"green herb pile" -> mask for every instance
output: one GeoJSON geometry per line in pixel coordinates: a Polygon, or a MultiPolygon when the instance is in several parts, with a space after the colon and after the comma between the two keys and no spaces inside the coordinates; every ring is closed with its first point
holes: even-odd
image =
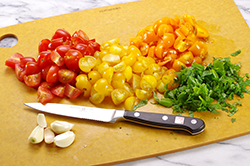
{"type": "Polygon", "coordinates": [[[250,85],[250,81],[247,73],[243,78],[239,75],[241,64],[242,63],[232,64],[230,57],[226,58],[214,58],[213,63],[208,64],[207,67],[196,63],[193,63],[191,67],[184,67],[181,71],[177,73],[178,77],[175,81],[179,83],[179,87],[175,89],[171,90],[167,90],[167,85],[164,86],[166,90],[163,98],[159,99],[154,92],[154,97],[158,104],[168,107],[173,107],[173,112],[182,113],[189,110],[189,115],[193,117],[193,112],[209,111],[213,113],[218,112],[218,109],[220,109],[227,112],[229,117],[236,113],[237,109],[237,106],[242,104],[240,102],[236,102],[232,104],[229,104],[228,101],[233,99],[235,95],[240,96],[242,99],[244,96],[244,92],[249,93],[250,91],[245,88],[250,85]]]}

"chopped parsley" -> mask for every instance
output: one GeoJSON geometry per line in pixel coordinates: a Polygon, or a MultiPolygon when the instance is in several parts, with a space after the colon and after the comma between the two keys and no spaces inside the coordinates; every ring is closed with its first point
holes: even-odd
{"type": "Polygon", "coordinates": [[[143,106],[147,104],[148,100],[149,99],[144,99],[146,100],[142,100],[136,105],[134,105],[133,110],[134,111],[138,108],[143,106]]]}
{"type": "Polygon", "coordinates": [[[237,119],[233,118],[231,120],[232,123],[236,122],[236,120],[237,119]]]}
{"type": "Polygon", "coordinates": [[[244,93],[249,93],[250,91],[245,87],[250,85],[250,81],[247,73],[243,78],[239,74],[241,65],[240,63],[232,64],[230,57],[225,58],[214,58],[214,62],[209,64],[205,67],[197,63],[193,63],[191,67],[187,67],[183,68],[180,72],[176,72],[178,76],[175,81],[179,83],[179,87],[172,90],[168,90],[166,84],[165,87],[166,90],[163,98],[159,99],[154,92],[154,97],[158,104],[168,107],[172,107],[174,113],[183,113],[188,111],[190,116],[193,116],[193,112],[209,111],[213,113],[217,113],[220,109],[227,112],[229,117],[236,113],[238,109],[237,106],[241,105],[241,103],[237,102],[233,104],[229,104],[226,100],[230,100],[234,99],[235,94],[236,95],[242,98],[244,97],[244,93]]]}
{"type": "Polygon", "coordinates": [[[241,52],[241,50],[239,50],[231,54],[231,56],[236,56],[240,54],[241,52]]]}

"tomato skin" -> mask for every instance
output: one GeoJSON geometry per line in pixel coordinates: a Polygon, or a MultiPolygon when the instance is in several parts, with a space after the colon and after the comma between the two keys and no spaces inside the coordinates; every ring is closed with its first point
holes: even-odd
{"type": "Polygon", "coordinates": [[[63,38],[55,38],[57,39],[52,39],[48,46],[48,49],[53,50],[54,50],[59,46],[63,44],[63,38]]]}
{"type": "Polygon", "coordinates": [[[15,73],[18,80],[22,82],[24,81],[24,75],[26,75],[26,72],[24,67],[21,67],[20,63],[16,63],[18,64],[15,64],[15,73]]]}
{"type": "Polygon", "coordinates": [[[51,83],[56,83],[58,80],[58,72],[60,68],[58,66],[54,65],[52,65],[49,69],[47,74],[46,77],[46,82],[51,83]]]}
{"type": "Polygon", "coordinates": [[[48,102],[54,98],[54,96],[50,90],[44,87],[39,86],[37,92],[37,97],[39,102],[43,104],[47,103],[48,102]]]}
{"type": "Polygon", "coordinates": [[[59,82],[64,83],[62,84],[71,83],[74,79],[75,81],[75,79],[77,75],[76,73],[68,69],[60,69],[58,72],[58,78],[59,82]]]}
{"type": "Polygon", "coordinates": [[[89,46],[90,44],[94,49],[96,51],[100,51],[100,44],[98,43],[94,40],[92,41],[91,39],[89,42],[89,46]]]}
{"type": "Polygon", "coordinates": [[[27,75],[37,74],[37,73],[41,72],[41,70],[37,62],[27,62],[25,66],[25,70],[27,75]]]}
{"type": "Polygon", "coordinates": [[[87,50],[88,46],[87,44],[79,43],[76,45],[75,44],[75,49],[76,49],[82,53],[82,55],[86,55],[87,54],[87,50]]]}
{"type": "Polygon", "coordinates": [[[79,64],[78,66],[79,59],[83,57],[80,51],[72,49],[71,49],[67,51],[64,57],[64,60],[66,65],[68,69],[75,70],[79,70],[79,64]]]}
{"type": "Polygon", "coordinates": [[[53,83],[49,83],[45,81],[43,82],[39,85],[39,87],[43,87],[49,89],[50,90],[56,85],[53,83]]]}
{"type": "Polygon", "coordinates": [[[51,51],[43,51],[39,53],[38,57],[37,62],[40,67],[41,68],[45,68],[45,67],[50,65],[54,63],[51,61],[51,51]]]}
{"type": "Polygon", "coordinates": [[[62,38],[63,40],[64,41],[72,39],[71,38],[71,36],[69,32],[63,29],[57,29],[57,30],[54,35],[53,34],[52,41],[53,39],[62,38]]]}
{"type": "Polygon", "coordinates": [[[52,61],[58,66],[63,66],[64,64],[64,60],[63,56],[62,58],[60,54],[55,51],[52,51],[51,54],[51,61],[52,61]]]}
{"type": "Polygon", "coordinates": [[[72,40],[75,44],[82,43],[87,44],[89,40],[89,38],[86,34],[86,33],[81,30],[77,31],[75,31],[74,34],[73,33],[71,40],[72,38],[72,40]]]}
{"type": "Polygon", "coordinates": [[[43,51],[47,51],[48,49],[48,45],[50,44],[50,40],[48,39],[44,39],[40,41],[38,48],[39,53],[43,51]]]}
{"type": "Polygon", "coordinates": [[[10,58],[5,61],[5,65],[14,69],[15,68],[15,64],[21,63],[20,62],[20,58],[23,58],[23,55],[19,53],[14,53],[10,58]]]}
{"type": "Polygon", "coordinates": [[[65,85],[64,84],[60,84],[56,86],[54,86],[51,90],[51,92],[55,95],[62,98],[66,95],[64,95],[65,89],[65,85]]]}
{"type": "Polygon", "coordinates": [[[81,90],[80,90],[73,86],[67,83],[65,86],[65,93],[64,91],[65,96],[69,97],[70,99],[74,99],[78,97],[81,93],[81,90]]]}
{"type": "Polygon", "coordinates": [[[29,62],[36,62],[36,60],[32,57],[24,57],[20,58],[20,63],[21,67],[25,67],[26,63],[29,62]]]}
{"type": "Polygon", "coordinates": [[[71,49],[71,46],[69,45],[62,45],[58,46],[55,50],[56,52],[60,54],[61,57],[64,57],[67,51],[71,49]]]}
{"type": "Polygon", "coordinates": [[[24,81],[27,86],[32,87],[38,87],[40,85],[41,81],[41,72],[40,72],[36,74],[26,75],[24,75],[24,81]]]}

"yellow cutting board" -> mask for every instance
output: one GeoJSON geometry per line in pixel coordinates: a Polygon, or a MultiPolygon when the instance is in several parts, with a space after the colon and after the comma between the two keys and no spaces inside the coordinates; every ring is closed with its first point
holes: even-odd
{"type": "MultiPolygon", "coordinates": [[[[242,75],[250,71],[250,60],[249,56],[250,48],[250,30],[233,1],[234,0],[162,0],[146,0],[142,1],[99,8],[67,14],[20,24],[0,29],[0,38],[5,35],[13,34],[18,37],[18,42],[14,47],[8,48],[0,48],[0,76],[1,80],[0,89],[1,93],[0,98],[1,107],[0,112],[0,165],[87,165],[111,164],[135,160],[170,153],[201,146],[250,133],[250,95],[246,94],[242,101],[242,106],[234,116],[236,122],[232,123],[231,118],[224,112],[213,114],[208,112],[204,113],[196,113],[195,117],[204,119],[206,127],[204,132],[196,136],[192,136],[184,132],[176,132],[169,130],[157,129],[122,121],[112,124],[69,118],[47,114],[45,114],[48,124],[56,120],[64,120],[75,124],[73,130],[76,135],[75,141],[70,147],[63,149],[55,146],[42,143],[35,145],[29,143],[27,139],[29,135],[36,125],[36,118],[38,111],[33,110],[25,107],[22,103],[29,102],[36,102],[36,89],[30,88],[16,79],[14,71],[4,65],[5,61],[15,52],[19,52],[26,56],[30,56],[37,57],[38,51],[37,47],[41,39],[47,38],[51,38],[54,32],[59,28],[63,28],[72,34],[75,31],[81,29],[87,33],[90,38],[96,38],[99,43],[105,42],[110,39],[119,37],[121,40],[121,44],[129,44],[129,38],[135,36],[140,29],[152,24],[157,20],[166,16],[173,18],[176,15],[181,16],[185,14],[193,15],[199,23],[210,31],[209,50],[209,56],[206,60],[211,61],[212,57],[226,57],[237,50],[241,49],[242,53],[236,57],[232,57],[232,63],[242,62],[242,75]]],[[[53,102],[80,105],[94,106],[87,99],[81,98],[72,100],[55,98],[53,102]]],[[[154,105],[150,104],[137,109],[141,111],[165,113],[172,113],[171,109],[154,105]]],[[[122,105],[117,107],[113,105],[108,100],[97,107],[114,108],[122,109],[122,105]]]]}

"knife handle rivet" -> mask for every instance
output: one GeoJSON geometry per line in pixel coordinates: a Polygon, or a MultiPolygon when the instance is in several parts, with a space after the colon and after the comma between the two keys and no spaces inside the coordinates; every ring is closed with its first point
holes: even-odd
{"type": "Polygon", "coordinates": [[[140,115],[140,113],[139,112],[135,112],[134,115],[135,117],[139,117],[140,115]]]}
{"type": "Polygon", "coordinates": [[[164,115],[162,118],[162,120],[166,121],[168,118],[168,116],[164,115]]]}
{"type": "Polygon", "coordinates": [[[196,119],[192,119],[191,122],[192,124],[196,124],[197,122],[197,120],[196,119]]]}

